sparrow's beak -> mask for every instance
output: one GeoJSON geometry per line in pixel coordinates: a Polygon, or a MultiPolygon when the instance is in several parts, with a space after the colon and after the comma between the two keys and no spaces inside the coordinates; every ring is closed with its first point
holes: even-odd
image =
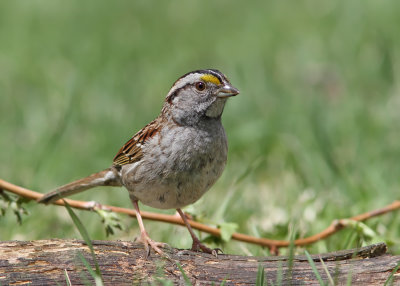
{"type": "Polygon", "coordinates": [[[217,96],[219,98],[225,98],[233,96],[237,96],[235,95],[239,94],[239,90],[235,88],[234,87],[229,85],[226,85],[219,89],[217,96]]]}

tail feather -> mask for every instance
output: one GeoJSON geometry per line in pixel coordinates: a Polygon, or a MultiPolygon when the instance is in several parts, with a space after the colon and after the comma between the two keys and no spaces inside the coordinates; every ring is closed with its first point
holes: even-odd
{"type": "Polygon", "coordinates": [[[46,194],[42,197],[37,200],[37,202],[46,204],[51,203],[57,200],[86,190],[98,186],[122,186],[117,171],[110,168],[101,171],[93,174],[87,177],[83,178],[62,186],[46,194]]]}

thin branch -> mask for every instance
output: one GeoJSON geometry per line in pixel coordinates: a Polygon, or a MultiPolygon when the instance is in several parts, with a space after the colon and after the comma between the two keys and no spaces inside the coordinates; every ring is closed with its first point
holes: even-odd
{"type": "MultiPolygon", "coordinates": [[[[382,208],[364,213],[347,219],[336,220],[332,222],[330,226],[321,232],[306,238],[298,239],[293,242],[295,246],[303,246],[311,244],[330,236],[344,228],[346,225],[345,221],[351,220],[360,222],[375,217],[400,209],[400,201],[397,200],[382,208]]],[[[232,239],[253,244],[255,244],[267,247],[274,252],[279,248],[289,246],[291,242],[286,240],[275,240],[264,238],[260,238],[240,233],[233,233],[232,239]]],[[[105,210],[126,214],[132,217],[136,216],[135,210],[118,207],[105,205],[100,205],[94,202],[79,201],[68,199],[63,199],[72,207],[78,209],[91,211],[93,208],[98,207],[105,210]]],[[[15,185],[0,179],[0,190],[2,189],[13,193],[17,195],[28,199],[35,200],[43,196],[43,194],[15,185]]],[[[141,212],[143,219],[166,222],[168,223],[185,226],[180,216],[154,213],[143,211],[141,212]]],[[[190,225],[194,228],[203,232],[211,234],[220,237],[222,232],[217,228],[211,227],[195,221],[189,220],[190,225]]],[[[64,205],[63,200],[59,200],[53,203],[62,206],[64,205]]]]}

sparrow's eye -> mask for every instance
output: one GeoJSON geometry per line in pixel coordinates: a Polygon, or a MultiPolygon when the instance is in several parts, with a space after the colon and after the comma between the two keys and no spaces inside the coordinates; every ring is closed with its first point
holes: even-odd
{"type": "Polygon", "coordinates": [[[200,81],[196,83],[195,86],[198,91],[204,91],[205,87],[206,87],[204,82],[200,81]]]}

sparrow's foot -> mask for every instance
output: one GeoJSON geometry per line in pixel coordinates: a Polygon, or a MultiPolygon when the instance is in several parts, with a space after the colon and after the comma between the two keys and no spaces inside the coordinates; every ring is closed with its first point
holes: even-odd
{"type": "Polygon", "coordinates": [[[157,253],[162,256],[167,256],[160,248],[166,247],[168,246],[166,243],[158,242],[155,241],[150,238],[146,232],[142,232],[140,238],[137,240],[139,241],[142,243],[143,243],[146,255],[146,258],[150,256],[150,252],[152,248],[156,253],[157,253]]]}
{"type": "Polygon", "coordinates": [[[223,251],[219,248],[212,249],[207,247],[203,244],[197,239],[193,239],[193,242],[191,250],[193,251],[200,252],[200,251],[206,253],[211,254],[216,257],[218,256],[218,253],[223,253],[223,251]]]}

